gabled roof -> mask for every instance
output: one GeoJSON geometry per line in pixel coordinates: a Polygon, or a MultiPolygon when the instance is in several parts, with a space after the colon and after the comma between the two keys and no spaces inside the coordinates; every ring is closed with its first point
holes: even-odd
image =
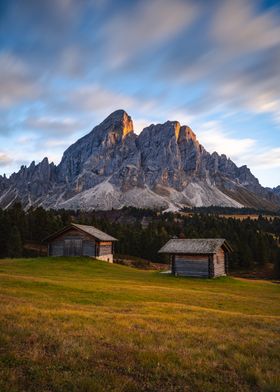
{"type": "Polygon", "coordinates": [[[159,253],[176,254],[212,254],[217,252],[221,247],[228,251],[232,251],[231,247],[225,239],[170,239],[159,251],[159,253]]]}
{"type": "Polygon", "coordinates": [[[91,236],[98,240],[103,241],[118,241],[117,239],[94,227],[94,226],[75,224],[76,223],[71,223],[71,224],[67,226],[61,230],[51,235],[45,239],[44,238],[44,243],[53,239],[72,228],[74,228],[91,236]]]}
{"type": "Polygon", "coordinates": [[[79,229],[96,238],[102,241],[117,241],[117,239],[96,228],[93,226],[83,225],[77,224],[73,224],[71,225],[79,229]]]}

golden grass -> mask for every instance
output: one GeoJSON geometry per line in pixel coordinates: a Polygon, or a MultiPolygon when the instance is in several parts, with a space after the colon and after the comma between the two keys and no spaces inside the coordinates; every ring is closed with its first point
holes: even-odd
{"type": "Polygon", "coordinates": [[[210,280],[176,278],[151,271],[141,271],[118,265],[112,265],[88,259],[45,259],[23,260],[0,260],[0,391],[80,391],[239,391],[280,391],[279,369],[280,365],[280,286],[269,282],[258,282],[229,278],[210,280]]]}

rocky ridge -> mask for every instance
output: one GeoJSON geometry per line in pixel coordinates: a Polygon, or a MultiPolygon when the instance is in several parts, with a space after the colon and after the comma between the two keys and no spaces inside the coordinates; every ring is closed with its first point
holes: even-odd
{"type": "Polygon", "coordinates": [[[18,199],[27,208],[34,206],[41,206],[45,208],[94,209],[106,210],[126,206],[133,206],[141,208],[162,208],[166,210],[175,210],[184,206],[208,206],[213,205],[239,207],[245,206],[274,209],[280,207],[280,195],[276,192],[262,187],[247,166],[238,167],[226,156],[207,152],[197,139],[193,131],[188,126],[181,126],[177,120],[145,127],[139,136],[134,133],[132,119],[124,110],[118,110],[110,115],[90,132],[68,148],[64,153],[60,164],[56,166],[46,158],[37,165],[33,161],[29,167],[22,166],[18,173],[13,173],[9,179],[0,175],[0,207],[6,208],[18,199]]]}

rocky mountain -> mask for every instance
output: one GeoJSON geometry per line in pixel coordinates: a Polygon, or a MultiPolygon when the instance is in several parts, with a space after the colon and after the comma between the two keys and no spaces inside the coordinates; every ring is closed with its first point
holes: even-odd
{"type": "Polygon", "coordinates": [[[60,163],[57,167],[46,158],[36,165],[33,161],[29,167],[22,166],[18,173],[13,173],[9,179],[0,175],[0,207],[6,208],[18,199],[27,208],[34,206],[41,206],[45,208],[94,209],[106,210],[126,206],[133,206],[143,208],[162,208],[168,210],[175,210],[184,206],[208,206],[213,205],[238,207],[247,206],[274,209],[280,207],[280,195],[267,188],[262,187],[246,166],[238,167],[227,156],[208,153],[199,142],[192,130],[176,121],[168,121],[164,124],[150,125],[138,135],[134,134],[132,118],[124,111],[118,110],[109,116],[89,133],[68,148],[64,153],[60,163]]]}
{"type": "Polygon", "coordinates": [[[280,185],[272,189],[273,192],[280,197],[280,185]]]}

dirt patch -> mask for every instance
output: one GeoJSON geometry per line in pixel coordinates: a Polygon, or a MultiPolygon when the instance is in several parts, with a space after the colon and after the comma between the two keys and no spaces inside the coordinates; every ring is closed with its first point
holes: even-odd
{"type": "Polygon", "coordinates": [[[116,257],[114,257],[114,263],[124,265],[135,268],[140,269],[147,270],[151,270],[166,271],[170,269],[170,266],[167,264],[159,263],[155,263],[148,260],[131,256],[116,255],[116,257]]]}

